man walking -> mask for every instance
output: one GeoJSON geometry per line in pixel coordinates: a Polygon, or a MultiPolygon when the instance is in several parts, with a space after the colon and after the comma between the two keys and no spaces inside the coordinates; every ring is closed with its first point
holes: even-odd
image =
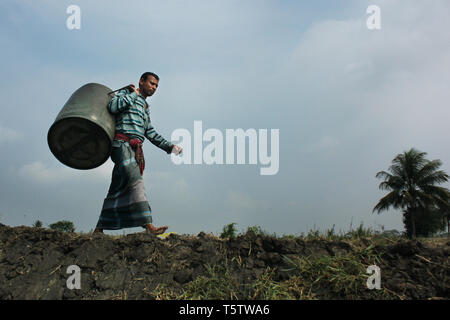
{"type": "Polygon", "coordinates": [[[178,155],[182,152],[182,148],[169,142],[156,132],[150,121],[149,107],[145,99],[153,95],[157,89],[160,77],[151,72],[144,72],[139,81],[139,89],[132,85],[120,90],[108,105],[108,111],[116,116],[116,132],[112,147],[111,158],[115,165],[113,170],[111,184],[107,196],[104,201],[100,217],[96,227],[93,233],[103,233],[103,230],[114,230],[141,226],[153,234],[163,234],[168,226],[157,227],[153,226],[150,206],[147,199],[142,176],[145,166],[145,161],[142,146],[146,136],[151,143],[165,151],[169,154],[174,153],[178,155]]]}

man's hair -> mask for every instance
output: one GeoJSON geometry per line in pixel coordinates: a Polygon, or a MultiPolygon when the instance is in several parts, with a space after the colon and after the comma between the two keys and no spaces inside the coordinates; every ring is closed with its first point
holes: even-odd
{"type": "Polygon", "coordinates": [[[159,81],[159,79],[158,75],[154,74],[156,73],[150,72],[146,72],[142,74],[140,78],[141,80],[142,78],[145,82],[147,80],[148,76],[152,76],[159,81]]]}

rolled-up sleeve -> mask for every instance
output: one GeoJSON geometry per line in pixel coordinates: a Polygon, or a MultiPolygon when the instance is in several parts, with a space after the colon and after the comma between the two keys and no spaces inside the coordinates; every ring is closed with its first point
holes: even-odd
{"type": "Polygon", "coordinates": [[[151,143],[165,151],[169,154],[170,154],[174,145],[170,142],[165,139],[159,134],[158,134],[153,126],[149,120],[145,133],[145,136],[148,138],[151,143]]]}
{"type": "Polygon", "coordinates": [[[130,93],[129,94],[127,90],[120,90],[117,95],[112,98],[108,105],[108,109],[111,114],[116,114],[121,112],[133,105],[138,96],[136,92],[134,91],[130,93]]]}

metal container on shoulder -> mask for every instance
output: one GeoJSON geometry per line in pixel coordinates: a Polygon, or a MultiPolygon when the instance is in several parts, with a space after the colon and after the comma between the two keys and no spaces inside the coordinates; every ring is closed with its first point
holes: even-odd
{"type": "Polygon", "coordinates": [[[108,159],[110,155],[115,132],[115,117],[109,113],[107,107],[114,94],[110,94],[111,89],[103,85],[96,83],[90,83],[83,86],[74,92],[59,113],[48,132],[47,138],[49,147],[51,151],[59,161],[68,166],[77,169],[90,169],[95,168],[101,165],[108,159]]]}

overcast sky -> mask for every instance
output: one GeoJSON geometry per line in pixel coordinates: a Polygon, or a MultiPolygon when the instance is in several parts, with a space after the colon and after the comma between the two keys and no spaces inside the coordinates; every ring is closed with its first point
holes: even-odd
{"type": "MultiPolygon", "coordinates": [[[[97,169],[82,171],[66,167],[53,156],[47,145],[47,133],[58,113],[73,92],[86,83],[97,82],[114,89],[137,82],[142,72],[153,71],[161,77],[158,92],[148,100],[151,107],[151,120],[158,132],[169,140],[174,129],[185,128],[193,134],[194,120],[202,120],[203,129],[216,128],[225,134],[225,129],[279,129],[279,172],[274,175],[260,175],[260,165],[175,165],[167,154],[147,141],[144,145],[147,166],[144,179],[155,225],[169,225],[169,230],[180,234],[206,232],[219,233],[225,224],[236,222],[239,232],[256,225],[277,235],[305,233],[314,227],[323,231],[332,227],[344,231],[363,222],[366,227],[403,230],[401,211],[392,210],[372,215],[373,207],[386,192],[378,189],[380,181],[374,177],[378,171],[387,170],[395,156],[413,147],[427,153],[428,160],[441,159],[443,170],[450,174],[450,91],[448,87],[450,80],[450,2],[446,0],[374,1],[239,1],[235,0],[175,1],[46,1],[4,0],[0,2],[1,68],[1,91],[0,142],[2,164],[0,168],[0,222],[13,226],[28,225],[39,219],[47,225],[63,219],[73,221],[77,230],[87,232],[95,227],[110,183],[113,164],[110,160],[97,169]],[[81,29],[68,30],[66,8],[73,3],[81,8],[81,29]],[[381,30],[369,30],[366,25],[368,5],[377,5],[381,10],[381,30]]],[[[135,227],[125,233],[143,230],[135,227]]]]}

